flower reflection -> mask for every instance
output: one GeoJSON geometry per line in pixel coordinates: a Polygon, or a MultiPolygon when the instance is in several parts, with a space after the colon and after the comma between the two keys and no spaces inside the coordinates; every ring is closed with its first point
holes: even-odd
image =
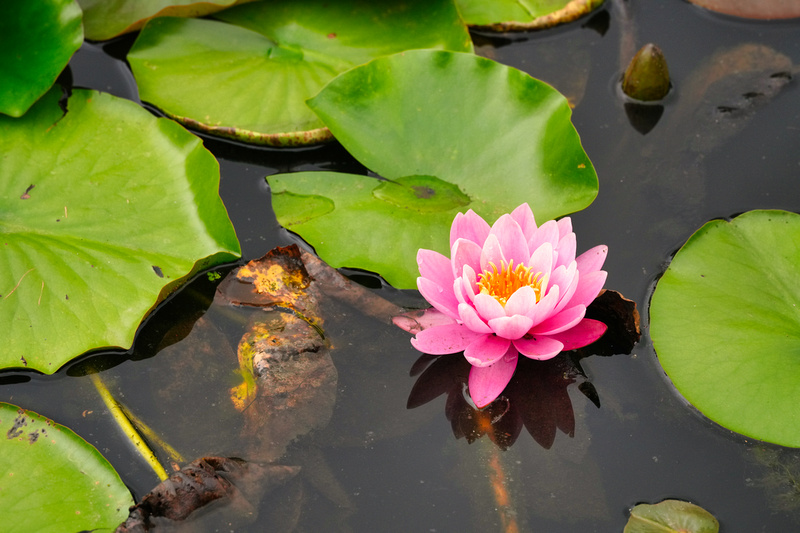
{"type": "MultiPolygon", "coordinates": [[[[409,396],[407,407],[414,408],[428,402],[442,394],[447,394],[445,413],[457,438],[464,438],[470,443],[485,435],[502,449],[510,447],[517,439],[524,427],[541,447],[548,449],[552,446],[558,430],[572,437],[574,433],[575,423],[573,409],[567,387],[578,380],[585,380],[585,376],[568,354],[561,354],[555,358],[535,363],[524,358],[520,359],[515,373],[505,390],[499,397],[483,409],[478,409],[470,399],[467,388],[467,382],[471,365],[463,358],[424,355],[414,364],[417,368],[427,365],[415,384],[409,396]]],[[[583,381],[593,391],[589,381],[583,381]]],[[[593,401],[598,401],[595,392],[593,401]]]]}
{"type": "Polygon", "coordinates": [[[485,435],[502,449],[507,449],[516,441],[524,427],[538,444],[547,449],[552,446],[558,431],[573,437],[575,429],[575,418],[568,387],[577,383],[578,390],[599,408],[600,402],[599,395],[582,370],[579,360],[590,355],[608,356],[621,353],[630,353],[640,336],[638,315],[635,304],[613,291],[604,291],[587,310],[586,316],[605,322],[609,327],[607,334],[594,343],[578,350],[563,352],[554,358],[543,361],[535,361],[520,357],[514,376],[499,396],[480,410],[471,399],[468,388],[471,364],[463,357],[422,355],[413,366],[409,374],[418,377],[408,398],[407,407],[413,409],[429,402],[443,394],[447,395],[445,412],[456,438],[464,438],[470,443],[485,435]]]}

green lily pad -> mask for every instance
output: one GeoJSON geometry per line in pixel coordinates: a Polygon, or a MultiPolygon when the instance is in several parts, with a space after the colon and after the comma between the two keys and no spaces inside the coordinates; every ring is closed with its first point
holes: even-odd
{"type": "Polygon", "coordinates": [[[132,495],[108,461],[92,446],[69,429],[33,412],[5,403],[0,403],[0,453],[3,458],[0,468],[0,521],[5,532],[47,532],[112,530],[127,518],[129,506],[134,505],[132,495]]]}
{"type": "Polygon", "coordinates": [[[589,13],[602,4],[604,0],[455,0],[465,22],[469,25],[500,32],[533,30],[547,28],[575,20],[589,13]]]}
{"type": "Polygon", "coordinates": [[[4,348],[0,356],[0,368],[25,367],[51,373],[73,358],[93,348],[130,347],[138,325],[151,309],[177,286],[200,269],[234,259],[240,254],[239,243],[218,193],[219,171],[217,162],[198,139],[170,120],[157,119],[135,103],[95,91],[75,90],[64,115],[59,105],[60,91],[52,90],[21,118],[0,117],[0,275],[0,343],[4,348]]]}
{"type": "Polygon", "coordinates": [[[142,31],[128,56],[142,99],[156,106],[175,119],[193,128],[216,135],[254,143],[281,146],[308,144],[330,139],[330,133],[304,102],[338,74],[376,57],[414,48],[430,48],[473,51],[470,37],[451,0],[410,0],[399,4],[353,0],[331,2],[324,0],[297,2],[290,0],[270,0],[236,7],[218,14],[216,20],[161,18],[150,21],[142,31]]]}
{"type": "Polygon", "coordinates": [[[698,230],[677,253],[655,289],[650,308],[650,333],[661,364],[680,393],[708,417],[727,428],[751,437],[788,446],[800,447],[800,328],[800,246],[800,215],[782,211],[750,211],[728,222],[720,220],[711,221],[698,230]]]}
{"type": "Polygon", "coordinates": [[[328,264],[374,270],[399,289],[416,287],[416,251],[422,247],[449,253],[449,229],[455,214],[471,208],[490,222],[528,201],[540,223],[582,209],[591,203],[598,191],[598,179],[570,121],[571,111],[565,98],[548,85],[514,69],[475,55],[440,51],[411,51],[371,61],[336,78],[308,103],[350,153],[371,170],[392,181],[384,183],[368,177],[329,173],[296,173],[269,177],[274,209],[281,224],[305,238],[328,264]]]}
{"type": "Polygon", "coordinates": [[[83,10],[83,25],[86,38],[98,41],[102,41],[127,33],[141,29],[148,20],[158,17],[200,17],[226,9],[234,5],[254,1],[252,0],[77,0],[83,10]]]}
{"type": "Polygon", "coordinates": [[[81,11],[75,0],[39,0],[33,1],[7,1],[0,3],[0,47],[3,51],[0,57],[0,112],[15,117],[23,115],[53,84],[83,40],[83,33],[81,21],[81,11]]]}
{"type": "Polygon", "coordinates": [[[622,533],[719,533],[719,524],[716,518],[703,508],[688,502],[677,500],[665,500],[657,504],[638,504],[631,511],[631,515],[622,533]]]}
{"type": "Polygon", "coordinates": [[[84,29],[87,39],[96,40],[106,40],[119,35],[141,29],[147,21],[153,18],[167,16],[198,17],[214,13],[237,4],[248,2],[254,0],[77,0],[83,10],[84,24],[84,29]]]}

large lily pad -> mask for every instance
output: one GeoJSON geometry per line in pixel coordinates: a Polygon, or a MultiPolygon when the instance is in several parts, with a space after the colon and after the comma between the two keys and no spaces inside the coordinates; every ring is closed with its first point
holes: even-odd
{"type": "Polygon", "coordinates": [[[520,31],[542,29],[572,21],[589,13],[602,4],[604,0],[456,0],[460,13],[467,24],[497,31],[520,31]]]}
{"type": "Polygon", "coordinates": [[[96,40],[105,40],[126,33],[141,29],[146,22],[155,17],[170,16],[197,17],[210,14],[230,7],[236,4],[247,2],[253,0],[77,0],[83,10],[85,38],[96,40]]]}
{"type": "Polygon", "coordinates": [[[0,264],[0,345],[0,368],[27,367],[51,374],[69,360],[92,348],[129,347],[139,323],[148,312],[186,277],[203,268],[236,258],[240,252],[237,238],[218,193],[219,173],[217,162],[196,137],[168,119],[157,119],[132,102],[92,91],[76,90],[68,102],[68,112],[64,115],[59,105],[60,90],[48,93],[22,119],[0,118],[0,264]]]}
{"type": "Polygon", "coordinates": [[[188,126],[214,134],[255,143],[281,146],[313,143],[330,138],[330,133],[304,103],[339,73],[376,57],[413,48],[434,48],[471,52],[473,43],[451,0],[411,0],[399,3],[362,0],[296,2],[291,0],[270,0],[236,7],[218,14],[219,20],[160,18],[149,22],[142,31],[128,56],[142,98],[188,126]]]}
{"type": "Polygon", "coordinates": [[[0,452],[3,458],[0,468],[0,521],[5,532],[53,532],[112,529],[128,516],[128,507],[134,503],[131,494],[113,468],[97,450],[69,429],[33,412],[5,403],[0,403],[0,452]]]}
{"type": "Polygon", "coordinates": [[[60,72],[65,68],[71,57],[83,42],[83,31],[81,23],[81,11],[75,0],[38,0],[33,2],[25,1],[7,1],[0,3],[0,48],[3,52],[0,57],[0,112],[17,118],[25,113],[53,84],[60,72]]]}
{"type": "Polygon", "coordinates": [[[730,221],[715,220],[706,224],[693,235],[675,256],[656,288],[650,308],[652,340],[661,364],[679,391],[709,418],[730,429],[751,437],[788,446],[800,447],[800,323],[800,246],[800,215],[781,211],[750,211],[730,221]]]}
{"type": "Polygon", "coordinates": [[[439,51],[411,51],[373,61],[339,76],[309,103],[346,149],[367,167],[390,181],[379,181],[370,177],[330,173],[297,173],[269,177],[273,206],[280,223],[304,237],[329,264],[375,270],[396,287],[413,288],[418,274],[415,254],[420,247],[448,253],[449,229],[455,214],[471,208],[490,222],[528,201],[540,222],[587,207],[597,194],[598,179],[570,121],[571,111],[565,98],[550,86],[512,68],[473,55],[439,51]]]}

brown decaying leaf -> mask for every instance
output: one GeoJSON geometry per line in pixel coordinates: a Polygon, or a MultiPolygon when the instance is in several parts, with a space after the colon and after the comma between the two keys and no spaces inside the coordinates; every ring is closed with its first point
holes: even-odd
{"type": "Polygon", "coordinates": [[[301,311],[296,307],[312,304],[304,301],[310,298],[308,289],[312,281],[301,258],[300,249],[295,245],[287,247],[279,247],[272,250],[259,259],[250,261],[226,277],[217,289],[217,295],[233,305],[241,306],[272,307],[285,307],[301,311]]]}
{"type": "Polygon", "coordinates": [[[227,277],[218,287],[217,296],[220,300],[238,306],[252,306],[270,308],[281,307],[290,309],[312,322],[321,325],[323,321],[319,314],[319,302],[326,297],[341,301],[383,322],[390,323],[393,316],[399,315],[404,310],[362,286],[350,280],[312,254],[302,251],[294,244],[289,246],[275,248],[262,257],[249,262],[227,277]]]}
{"type": "Polygon", "coordinates": [[[237,458],[215,457],[203,457],[189,464],[158,485],[136,505],[131,507],[128,519],[116,529],[116,533],[146,532],[153,528],[156,523],[163,524],[165,519],[174,522],[186,520],[192,513],[215,501],[224,502],[242,508],[246,514],[253,515],[259,501],[265,493],[292,478],[298,473],[300,467],[251,463],[237,458]]]}
{"type": "Polygon", "coordinates": [[[282,456],[288,444],[294,439],[328,423],[336,400],[337,371],[329,353],[330,346],[323,329],[324,319],[320,307],[324,300],[339,300],[387,323],[402,309],[350,280],[309,253],[303,252],[295,245],[274,249],[261,258],[249,262],[227,276],[217,289],[217,302],[240,306],[259,307],[268,312],[264,315],[255,316],[238,346],[238,361],[243,383],[231,389],[231,399],[237,410],[243,412],[245,424],[241,437],[252,443],[249,457],[271,462],[282,456]]]}
{"type": "Polygon", "coordinates": [[[253,376],[255,389],[243,412],[245,423],[241,436],[243,440],[251,443],[249,457],[264,461],[274,461],[283,455],[288,444],[298,437],[327,425],[332,415],[336,399],[338,376],[326,343],[315,328],[291,313],[274,312],[266,322],[255,324],[242,339],[239,349],[240,365],[243,371],[249,362],[253,376]]]}
{"type": "Polygon", "coordinates": [[[640,316],[635,302],[624,297],[620,292],[604,289],[587,308],[586,317],[601,321],[607,325],[608,329],[600,339],[587,347],[576,350],[581,357],[592,355],[604,355],[629,354],[641,337],[640,316]]]}

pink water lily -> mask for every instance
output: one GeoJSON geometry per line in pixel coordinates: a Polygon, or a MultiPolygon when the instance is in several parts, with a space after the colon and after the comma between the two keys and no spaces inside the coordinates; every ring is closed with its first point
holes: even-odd
{"type": "Polygon", "coordinates": [[[550,359],[562,351],[579,348],[597,340],[606,330],[605,323],[585,318],[586,308],[600,292],[606,279],[606,272],[601,269],[607,254],[607,246],[594,247],[576,258],[576,240],[569,217],[537,226],[529,204],[522,204],[510,214],[503,215],[491,226],[472,210],[455,216],[450,235],[450,258],[432,250],[420,249],[417,256],[421,276],[417,280],[418,290],[433,307],[425,319],[426,327],[411,340],[414,347],[425,353],[439,355],[462,352],[472,366],[468,382],[471,397],[478,407],[486,406],[500,395],[515,371],[519,354],[538,360],[550,359]]]}

